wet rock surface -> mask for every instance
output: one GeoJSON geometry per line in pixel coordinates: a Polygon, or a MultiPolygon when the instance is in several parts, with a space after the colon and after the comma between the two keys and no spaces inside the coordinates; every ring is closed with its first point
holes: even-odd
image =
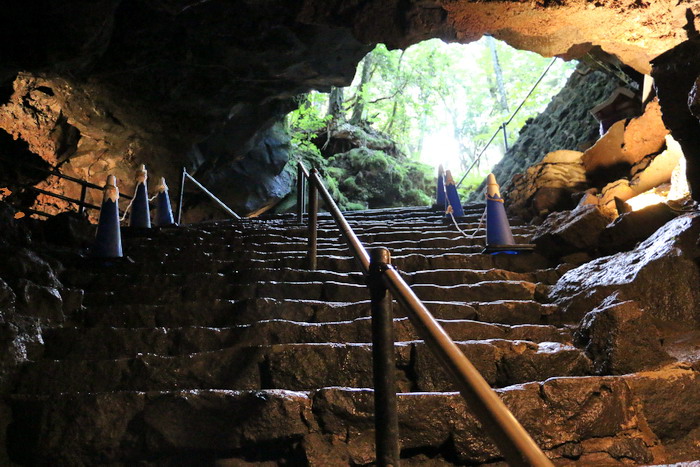
{"type": "Polygon", "coordinates": [[[631,250],[638,243],[645,240],[665,224],[680,215],[665,204],[656,204],[639,210],[622,214],[607,226],[600,236],[599,247],[603,253],[608,254],[631,250]]]}
{"type": "Polygon", "coordinates": [[[571,211],[566,211],[550,214],[542,225],[538,227],[533,237],[533,241],[537,246],[538,250],[554,257],[566,255],[577,252],[590,252],[597,248],[600,236],[610,221],[609,217],[604,214],[596,205],[582,205],[571,211]]]}
{"type": "Polygon", "coordinates": [[[640,308],[638,304],[632,301],[618,302],[613,294],[583,318],[575,336],[576,343],[584,348],[593,361],[594,370],[600,374],[625,374],[661,366],[669,362],[673,359],[662,348],[661,335],[649,314],[640,308]]]}
{"type": "Polygon", "coordinates": [[[551,298],[575,315],[583,316],[579,313],[592,303],[599,302],[617,290],[621,299],[643,303],[646,311],[655,321],[667,325],[696,326],[698,318],[696,305],[698,299],[695,284],[699,277],[697,262],[698,250],[697,239],[700,222],[697,214],[686,214],[667,223],[646,240],[638,245],[634,250],[596,259],[580,267],[567,272],[552,289],[551,298]]]}

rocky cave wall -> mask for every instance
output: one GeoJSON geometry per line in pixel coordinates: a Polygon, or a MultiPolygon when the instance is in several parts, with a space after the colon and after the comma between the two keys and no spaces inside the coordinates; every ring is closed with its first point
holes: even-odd
{"type": "MultiPolygon", "coordinates": [[[[540,162],[546,154],[554,150],[584,150],[593,145],[599,137],[599,124],[590,112],[593,107],[607,98],[619,84],[616,78],[603,72],[591,69],[581,63],[576,69],[558,95],[554,97],[548,106],[541,114],[527,122],[520,131],[517,141],[509,149],[503,159],[491,169],[504,192],[511,189],[513,176],[540,162]]],[[[481,201],[485,187],[485,180],[469,198],[473,201],[481,201]]]]}
{"type": "MultiPolygon", "coordinates": [[[[272,183],[288,153],[284,139],[267,130],[291,107],[294,95],[309,89],[348,84],[356,64],[373,43],[384,42],[393,47],[404,47],[432,36],[466,43],[488,32],[516,47],[573,59],[598,46],[641,72],[649,72],[649,60],[684,41],[691,11],[700,12],[699,1],[586,0],[477,2],[464,0],[409,1],[379,0],[358,2],[306,0],[301,2],[270,0],[264,2],[105,0],[89,3],[68,1],[58,4],[44,0],[30,6],[20,3],[4,6],[0,22],[0,129],[27,144],[28,148],[4,147],[4,152],[17,159],[30,157],[29,150],[65,171],[101,184],[109,171],[118,174],[124,192],[131,192],[133,173],[139,163],[146,163],[154,176],[166,176],[172,182],[183,164],[211,183],[210,188],[241,211],[253,210],[251,199],[279,196],[280,183],[272,183]],[[266,182],[255,183],[246,175],[252,173],[246,161],[266,167],[266,182]],[[237,190],[230,190],[230,180],[221,174],[235,174],[241,182],[237,190]]],[[[50,180],[45,183],[70,193],[69,187],[50,180]]],[[[1,181],[3,185],[12,185],[13,179],[1,181]]]]}

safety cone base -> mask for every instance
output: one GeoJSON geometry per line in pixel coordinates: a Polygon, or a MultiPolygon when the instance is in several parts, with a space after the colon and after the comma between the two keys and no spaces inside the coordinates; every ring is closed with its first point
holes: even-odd
{"type": "Polygon", "coordinates": [[[487,245],[481,254],[516,254],[532,252],[536,249],[536,245],[532,244],[516,244],[512,245],[487,245]]]}

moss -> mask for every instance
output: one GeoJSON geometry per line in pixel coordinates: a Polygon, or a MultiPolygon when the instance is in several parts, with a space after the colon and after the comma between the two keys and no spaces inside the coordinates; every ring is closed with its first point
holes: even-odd
{"type": "MultiPolygon", "coordinates": [[[[363,145],[325,159],[320,151],[298,146],[295,160],[302,160],[307,168],[316,168],[321,172],[328,191],[342,210],[350,210],[418,205],[430,205],[434,189],[435,179],[433,168],[410,160],[404,155],[396,150],[396,146],[392,141],[376,131],[367,132],[361,128],[355,127],[350,129],[352,139],[361,140],[363,145]],[[376,149],[379,145],[383,150],[376,149]]],[[[296,165],[291,160],[285,170],[296,171],[296,165]]],[[[342,127],[347,130],[349,124],[342,127]]]]}

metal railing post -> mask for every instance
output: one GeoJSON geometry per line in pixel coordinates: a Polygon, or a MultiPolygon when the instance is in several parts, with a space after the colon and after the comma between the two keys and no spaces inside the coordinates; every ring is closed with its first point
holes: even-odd
{"type": "Polygon", "coordinates": [[[182,169],[179,187],[178,205],[177,209],[176,222],[179,225],[181,222],[182,209],[183,205],[184,189],[185,181],[187,172],[184,166],[182,169]]]}
{"type": "Polygon", "coordinates": [[[380,467],[399,466],[400,461],[396,374],[393,323],[392,297],[383,280],[383,274],[392,261],[389,250],[385,248],[378,248],[371,251],[368,284],[370,290],[371,302],[372,342],[375,419],[376,465],[380,467]]]}
{"type": "Polygon", "coordinates": [[[317,186],[313,183],[309,183],[308,190],[308,255],[307,253],[308,267],[311,270],[317,270],[317,247],[318,225],[318,191],[317,186]]]}
{"type": "Polygon", "coordinates": [[[502,125],[503,134],[504,140],[504,145],[505,151],[506,153],[509,149],[509,147],[507,133],[507,122],[504,122],[502,125]]]}
{"type": "Polygon", "coordinates": [[[300,163],[297,167],[297,223],[303,223],[304,206],[305,176],[301,164],[300,163]]]}
{"type": "Polygon", "coordinates": [[[78,211],[80,215],[84,215],[86,210],[85,202],[86,198],[87,190],[87,185],[83,184],[81,184],[81,189],[80,198],[79,209],[78,211]]]}

